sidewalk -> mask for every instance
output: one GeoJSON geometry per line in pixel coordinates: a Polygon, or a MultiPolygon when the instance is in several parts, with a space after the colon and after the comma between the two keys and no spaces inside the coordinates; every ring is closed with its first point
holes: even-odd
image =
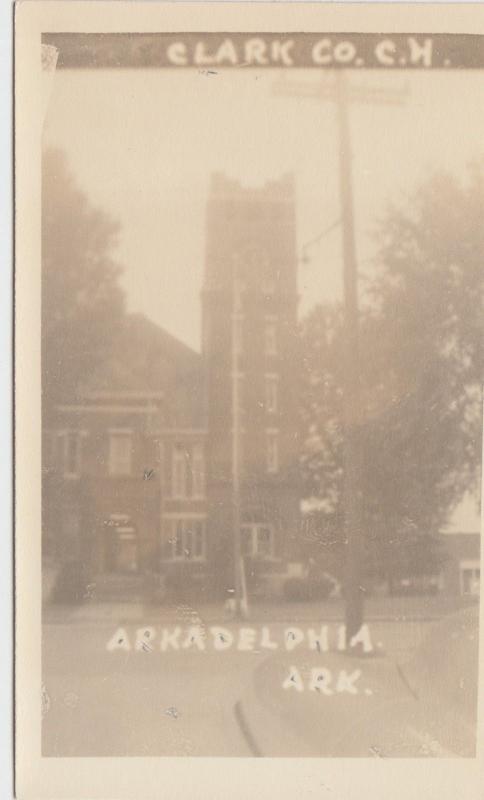
{"type": "MultiPolygon", "coordinates": [[[[158,624],[172,624],[223,623],[236,622],[230,613],[220,604],[202,604],[195,606],[184,604],[166,604],[157,606],[141,602],[126,602],[98,603],[88,601],[80,605],[47,604],[43,610],[43,624],[50,624],[158,624]]],[[[470,598],[437,595],[422,597],[372,597],[367,600],[365,610],[365,621],[400,622],[433,621],[476,602],[470,598]]],[[[249,604],[249,614],[246,624],[257,623],[344,622],[344,603],[339,598],[316,603],[298,603],[255,601],[249,604]]]]}

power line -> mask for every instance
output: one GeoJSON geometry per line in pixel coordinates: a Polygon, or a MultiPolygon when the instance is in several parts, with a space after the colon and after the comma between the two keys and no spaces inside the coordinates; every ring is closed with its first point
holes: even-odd
{"type": "MultiPolygon", "coordinates": [[[[354,102],[383,105],[401,105],[408,94],[408,86],[391,89],[379,86],[355,85],[346,80],[346,70],[335,70],[334,75],[327,73],[315,84],[292,80],[287,82],[285,75],[275,84],[274,89],[277,94],[281,95],[335,102],[339,140],[338,146],[341,216],[342,236],[345,320],[344,334],[345,339],[344,422],[345,429],[343,507],[346,549],[345,578],[345,616],[347,645],[351,647],[352,638],[360,631],[364,617],[363,564],[364,560],[362,476],[362,417],[359,360],[358,272],[355,233],[351,141],[349,118],[349,105],[354,102]]],[[[320,239],[335,226],[335,222],[319,236],[320,239]]]]}
{"type": "Polygon", "coordinates": [[[312,239],[308,241],[303,245],[302,244],[300,262],[303,263],[307,263],[308,259],[307,252],[308,249],[313,246],[320,243],[322,239],[326,237],[330,233],[334,230],[341,225],[341,218],[338,218],[337,220],[323,230],[322,232],[312,239]]]}

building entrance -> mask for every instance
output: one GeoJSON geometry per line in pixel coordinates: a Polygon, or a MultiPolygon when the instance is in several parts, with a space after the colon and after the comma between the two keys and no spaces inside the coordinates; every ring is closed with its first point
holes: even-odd
{"type": "Polygon", "coordinates": [[[109,573],[128,574],[136,573],[139,567],[138,558],[138,547],[136,531],[134,527],[129,523],[129,518],[117,519],[114,514],[110,519],[110,524],[105,532],[104,563],[105,571],[109,573]]]}

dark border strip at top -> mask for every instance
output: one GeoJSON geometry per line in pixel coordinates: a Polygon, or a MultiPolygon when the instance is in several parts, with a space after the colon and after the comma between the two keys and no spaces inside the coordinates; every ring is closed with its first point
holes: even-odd
{"type": "Polygon", "coordinates": [[[57,68],[192,68],[213,70],[231,68],[308,68],[331,69],[335,68],[368,69],[478,69],[484,67],[484,36],[471,34],[301,33],[134,33],[43,33],[42,43],[57,47],[58,54],[57,68]]]}

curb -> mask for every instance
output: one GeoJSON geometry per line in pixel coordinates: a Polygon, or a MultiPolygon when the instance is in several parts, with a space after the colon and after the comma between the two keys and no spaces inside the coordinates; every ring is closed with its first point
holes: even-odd
{"type": "Polygon", "coordinates": [[[238,725],[244,739],[253,757],[264,757],[252,733],[246,718],[241,702],[238,700],[234,707],[234,714],[238,725]]]}

